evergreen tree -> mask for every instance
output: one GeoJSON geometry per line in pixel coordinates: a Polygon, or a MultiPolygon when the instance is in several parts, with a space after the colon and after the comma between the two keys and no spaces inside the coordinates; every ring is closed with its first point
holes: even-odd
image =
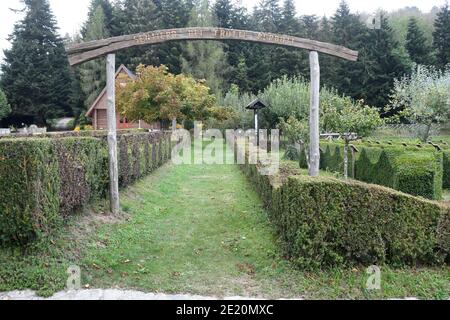
{"type": "Polygon", "coordinates": [[[11,112],[11,108],[8,102],[5,94],[1,88],[0,89],[0,121],[7,117],[11,112]]]}
{"type": "MultiPolygon", "coordinates": [[[[104,58],[100,58],[83,64],[79,67],[81,82],[81,86],[85,96],[85,107],[89,108],[106,85],[106,62],[104,58]]],[[[87,23],[86,24],[86,30],[82,41],[90,41],[108,38],[109,35],[106,24],[106,18],[103,11],[102,6],[98,6],[87,23]]]]}
{"type": "MultiPolygon", "coordinates": [[[[333,75],[334,63],[333,58],[327,55],[320,55],[321,75],[321,81],[322,85],[329,87],[333,87],[333,75]]],[[[329,43],[332,42],[332,26],[328,18],[325,15],[321,20],[319,25],[319,29],[318,40],[320,41],[329,43]]]]}
{"type": "Polygon", "coordinates": [[[239,62],[236,68],[236,75],[233,84],[237,85],[242,92],[250,92],[251,90],[250,82],[248,73],[248,69],[246,59],[244,54],[241,54],[240,59],[239,57],[239,62]]]}
{"type": "Polygon", "coordinates": [[[362,97],[369,105],[378,107],[382,109],[389,103],[389,95],[394,84],[394,79],[399,78],[403,76],[410,71],[409,59],[406,54],[403,55],[398,42],[395,39],[394,33],[390,25],[386,14],[382,12],[379,13],[380,23],[380,29],[370,30],[366,40],[364,48],[361,49],[361,55],[360,59],[364,62],[365,71],[362,77],[364,86],[361,93],[362,97]]]}
{"type": "MultiPolygon", "coordinates": [[[[277,63],[279,56],[283,51],[283,48],[261,44],[254,44],[249,47],[249,58],[247,62],[249,66],[249,76],[253,81],[251,82],[252,88],[252,92],[257,93],[269,85],[273,80],[281,77],[281,71],[277,63]]],[[[281,9],[278,0],[261,0],[258,7],[255,7],[252,18],[251,26],[253,30],[274,33],[280,33],[283,18],[281,9]]]]}
{"type": "MultiPolygon", "coordinates": [[[[367,28],[361,21],[359,16],[351,13],[349,7],[345,1],[342,1],[334,16],[332,18],[332,29],[331,42],[338,45],[341,45],[354,50],[361,50],[365,44],[367,28]]],[[[361,59],[356,62],[352,62],[337,58],[331,57],[330,60],[333,67],[331,71],[331,83],[340,93],[348,95],[356,99],[362,98],[364,90],[362,81],[364,74],[364,65],[361,59]]]]}
{"type": "Polygon", "coordinates": [[[440,68],[443,68],[450,63],[450,10],[448,2],[446,2],[437,15],[435,22],[435,30],[433,34],[434,43],[434,47],[436,51],[437,66],[440,68]]]}
{"type": "Polygon", "coordinates": [[[82,26],[81,33],[83,39],[87,36],[89,22],[92,21],[94,15],[95,15],[96,11],[99,6],[102,8],[105,19],[105,23],[107,31],[110,36],[115,36],[120,34],[119,22],[118,20],[113,6],[109,0],[92,0],[89,6],[88,17],[87,22],[82,26]]]}
{"type": "MultiPolygon", "coordinates": [[[[207,84],[215,94],[221,93],[224,88],[224,75],[227,71],[228,66],[226,54],[224,52],[221,43],[209,41],[200,41],[192,42],[187,43],[182,59],[182,72],[188,74],[199,80],[205,79],[207,84]]],[[[189,23],[189,27],[209,27],[213,25],[213,17],[209,7],[209,0],[195,0],[189,23]]]]}
{"type": "MultiPolygon", "coordinates": [[[[154,2],[160,15],[160,29],[181,28],[187,27],[189,20],[189,15],[192,9],[192,5],[191,1],[175,0],[158,0],[154,2]]],[[[177,74],[181,73],[182,70],[180,57],[182,56],[184,44],[177,42],[167,42],[169,43],[160,44],[153,47],[155,54],[159,59],[159,63],[167,66],[171,73],[177,74]]]]}
{"type": "Polygon", "coordinates": [[[260,31],[276,33],[280,30],[282,22],[282,11],[279,5],[279,0],[261,0],[259,5],[254,12],[254,21],[258,26],[260,31]]]}
{"type": "Polygon", "coordinates": [[[15,25],[13,33],[10,37],[12,48],[5,51],[5,61],[1,68],[3,73],[1,83],[12,109],[11,122],[19,123],[24,122],[30,124],[34,122],[39,125],[47,125],[49,120],[62,116],[69,116],[73,114],[71,102],[72,98],[72,77],[62,38],[58,36],[56,22],[47,0],[24,0],[25,10],[25,18],[15,25]]]}
{"type": "Polygon", "coordinates": [[[302,31],[302,36],[306,38],[316,40],[319,38],[320,28],[319,20],[318,20],[317,16],[313,15],[306,15],[301,17],[301,24],[303,32],[302,31]]]}
{"type": "Polygon", "coordinates": [[[213,10],[217,20],[217,27],[230,29],[234,27],[234,16],[234,9],[231,0],[217,0],[213,6],[213,10]]]}
{"type": "MultiPolygon", "coordinates": [[[[228,70],[230,71],[223,75],[226,85],[233,84],[242,85],[246,88],[248,88],[248,79],[243,79],[243,74],[247,74],[248,71],[246,61],[247,60],[249,44],[244,42],[230,41],[223,41],[223,49],[227,57],[229,66],[228,70]]],[[[236,29],[246,29],[248,22],[248,16],[245,8],[233,5],[231,0],[218,0],[213,7],[213,12],[216,19],[216,26],[221,28],[236,29]]]]}
{"type": "Polygon", "coordinates": [[[408,23],[408,30],[406,40],[406,48],[409,55],[412,61],[418,64],[425,65],[429,65],[430,63],[432,49],[428,44],[424,32],[420,28],[417,19],[411,16],[408,23]]]}
{"type": "MultiPolygon", "coordinates": [[[[153,0],[125,0],[123,6],[124,13],[130,18],[122,20],[121,28],[124,34],[133,34],[155,30],[159,29],[161,25],[160,17],[161,17],[153,0]]],[[[145,47],[140,47],[127,50],[124,54],[125,56],[121,60],[127,67],[133,70],[140,64],[149,65],[159,65],[160,62],[157,56],[155,46],[147,46],[145,47]]]]}
{"type": "MultiPolygon", "coordinates": [[[[278,70],[277,78],[286,75],[290,77],[297,76],[303,72],[305,68],[304,64],[307,53],[301,50],[293,48],[278,47],[274,52],[279,56],[275,61],[275,70],[278,70]]],[[[285,0],[283,6],[279,32],[283,34],[295,36],[301,36],[301,27],[300,22],[297,18],[295,5],[293,0],[285,0]]]]}
{"type": "Polygon", "coordinates": [[[285,0],[282,10],[282,15],[280,23],[280,31],[287,35],[298,36],[300,35],[300,30],[301,26],[296,16],[296,8],[293,0],[285,0]]]}

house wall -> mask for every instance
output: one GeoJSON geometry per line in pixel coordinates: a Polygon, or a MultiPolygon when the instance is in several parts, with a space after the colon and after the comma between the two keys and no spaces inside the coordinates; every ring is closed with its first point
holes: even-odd
{"type": "MultiPolygon", "coordinates": [[[[120,121],[121,116],[117,113],[116,115],[117,127],[118,130],[133,129],[144,129],[149,130],[151,129],[156,130],[160,130],[161,126],[159,122],[154,122],[156,123],[149,124],[142,120],[137,122],[129,122],[125,123],[124,121],[120,121]]],[[[107,130],[107,109],[95,109],[94,114],[93,124],[95,130],[107,130]]]]}

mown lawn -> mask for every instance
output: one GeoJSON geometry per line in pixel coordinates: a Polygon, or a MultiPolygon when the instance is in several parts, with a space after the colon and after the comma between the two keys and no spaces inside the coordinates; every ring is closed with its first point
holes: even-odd
{"type": "Polygon", "coordinates": [[[70,264],[81,266],[83,286],[91,288],[119,288],[136,289],[148,292],[183,293],[220,296],[242,296],[268,298],[348,299],[397,298],[413,296],[430,299],[444,299],[450,296],[450,268],[432,268],[393,270],[382,266],[382,291],[369,292],[364,289],[368,277],[364,267],[347,270],[333,270],[309,273],[296,270],[282,257],[279,244],[265,212],[257,195],[236,166],[228,165],[166,165],[151,176],[122,192],[123,217],[114,218],[103,215],[97,210],[72,219],[64,231],[50,239],[33,245],[26,252],[22,250],[0,249],[0,291],[23,289],[33,289],[46,296],[64,288],[67,277],[65,272],[70,264]]]}

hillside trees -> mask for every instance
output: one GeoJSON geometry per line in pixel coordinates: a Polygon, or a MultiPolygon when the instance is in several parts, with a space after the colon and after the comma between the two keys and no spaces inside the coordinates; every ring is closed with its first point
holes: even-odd
{"type": "Polygon", "coordinates": [[[435,22],[435,30],[433,34],[434,42],[434,46],[436,50],[437,67],[442,69],[446,67],[450,62],[450,8],[448,2],[441,8],[441,9],[438,13],[437,18],[435,22]]]}
{"type": "Polygon", "coordinates": [[[411,17],[408,23],[408,30],[406,38],[406,48],[409,55],[412,61],[417,64],[426,65],[432,65],[432,49],[430,45],[428,45],[427,40],[423,31],[420,27],[417,18],[411,17]]]}
{"type": "MultiPolygon", "coordinates": [[[[182,59],[182,71],[198,80],[205,79],[207,84],[215,94],[221,94],[225,87],[224,77],[228,70],[227,58],[221,43],[209,41],[191,41],[186,44],[184,53],[182,59]]],[[[189,22],[189,26],[194,27],[211,27],[214,23],[214,19],[209,7],[209,0],[195,0],[194,5],[189,22]]]]}
{"type": "MultiPolygon", "coordinates": [[[[105,58],[98,58],[98,59],[87,62],[81,65],[79,68],[81,82],[81,86],[85,96],[85,108],[88,109],[106,85],[106,75],[105,58]]],[[[106,38],[110,36],[106,23],[106,18],[102,6],[98,5],[94,10],[85,26],[85,33],[82,40],[86,42],[106,38]]]]}

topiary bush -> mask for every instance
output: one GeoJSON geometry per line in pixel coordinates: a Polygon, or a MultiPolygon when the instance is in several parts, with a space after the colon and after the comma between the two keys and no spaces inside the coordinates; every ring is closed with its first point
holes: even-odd
{"type": "Polygon", "coordinates": [[[278,229],[285,245],[287,254],[300,268],[314,268],[361,264],[365,265],[378,264],[389,264],[394,266],[432,264],[443,264],[447,258],[450,245],[448,220],[450,212],[449,208],[381,187],[357,182],[347,182],[330,178],[312,178],[302,176],[289,178],[288,182],[274,192],[274,204],[271,211],[272,220],[278,221],[278,229]]]}
{"type": "MultiPolygon", "coordinates": [[[[0,184],[2,189],[0,193],[0,245],[23,244],[48,234],[62,223],[67,217],[81,209],[92,201],[107,196],[109,188],[108,153],[107,139],[105,135],[96,137],[40,138],[0,139],[0,184]]],[[[120,186],[124,187],[141,178],[166,162],[170,157],[170,135],[163,133],[130,133],[118,136],[120,186]]]]}
{"type": "MultiPolygon", "coordinates": [[[[424,147],[423,149],[411,148],[406,148],[402,146],[375,146],[354,143],[358,150],[354,160],[351,151],[349,154],[349,176],[361,181],[384,186],[416,196],[421,196],[428,199],[440,200],[442,196],[442,192],[444,171],[444,160],[442,152],[438,152],[433,148],[424,147]]],[[[323,170],[342,173],[344,161],[344,145],[339,143],[321,142],[321,169],[323,170]]],[[[304,159],[300,159],[300,166],[304,168],[306,163],[304,159]]]]}
{"type": "MultiPolygon", "coordinates": [[[[439,265],[450,262],[450,206],[416,197],[384,187],[356,181],[347,181],[327,177],[311,178],[291,169],[288,163],[281,163],[279,174],[275,176],[262,176],[259,172],[259,165],[249,164],[248,160],[245,165],[241,165],[241,169],[255,187],[268,210],[271,222],[275,227],[283,245],[286,256],[300,268],[311,269],[354,266],[358,265],[387,264],[394,267],[432,265],[439,265]]],[[[246,150],[247,159],[250,151],[246,150]]]]}
{"type": "Polygon", "coordinates": [[[450,262],[450,207],[409,195],[380,186],[371,185],[356,181],[345,181],[327,177],[313,178],[297,174],[289,168],[284,168],[289,164],[281,163],[280,176],[270,177],[259,175],[258,165],[247,164],[240,166],[255,187],[269,212],[270,218],[280,237],[286,256],[301,269],[313,269],[361,265],[386,264],[396,267],[405,266],[436,265],[450,262]],[[291,172],[290,177],[284,175],[291,172]]]}

